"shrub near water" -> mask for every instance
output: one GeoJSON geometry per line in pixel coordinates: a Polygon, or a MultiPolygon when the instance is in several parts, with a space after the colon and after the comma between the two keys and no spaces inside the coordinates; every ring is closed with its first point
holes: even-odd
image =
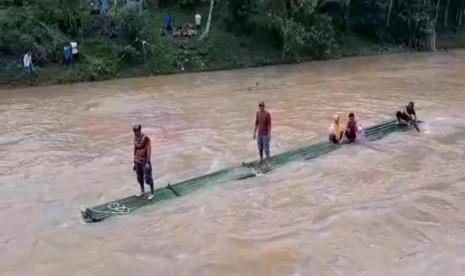
{"type": "Polygon", "coordinates": [[[91,81],[104,80],[116,76],[116,69],[114,65],[97,58],[90,59],[85,59],[85,62],[73,65],[66,69],[65,73],[63,77],[63,82],[68,83],[80,81],[91,81]]]}
{"type": "Polygon", "coordinates": [[[31,51],[34,56],[34,60],[39,63],[48,63],[57,61],[59,56],[58,53],[67,39],[65,35],[55,26],[51,25],[47,25],[37,19],[33,10],[26,8],[15,8],[8,10],[5,17],[0,17],[0,51],[5,54],[21,56],[27,51],[31,51]]]}

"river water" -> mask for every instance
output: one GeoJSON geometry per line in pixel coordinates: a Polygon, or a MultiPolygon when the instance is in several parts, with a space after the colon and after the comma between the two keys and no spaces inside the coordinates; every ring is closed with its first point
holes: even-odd
{"type": "Polygon", "coordinates": [[[355,58],[295,65],[195,74],[188,74],[49,87],[39,87],[0,91],[0,275],[357,275],[465,275],[465,52],[434,53],[355,58]],[[262,176],[201,190],[186,197],[144,208],[129,215],[94,224],[83,224],[79,209],[138,193],[139,188],[132,170],[132,123],[138,121],[152,140],[154,173],[157,187],[257,158],[256,144],[252,139],[254,117],[258,100],[265,100],[273,119],[271,148],[273,153],[326,139],[326,131],[334,113],[354,112],[365,127],[392,118],[395,111],[411,100],[415,101],[419,118],[426,121],[422,133],[410,132],[396,134],[366,145],[352,145],[311,161],[297,162],[262,176]]]}

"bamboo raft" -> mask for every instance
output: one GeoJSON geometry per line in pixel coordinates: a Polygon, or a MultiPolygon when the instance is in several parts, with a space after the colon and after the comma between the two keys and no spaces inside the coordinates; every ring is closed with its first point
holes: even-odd
{"type": "MultiPolygon", "coordinates": [[[[181,197],[203,188],[228,182],[249,178],[272,171],[272,170],[283,166],[293,161],[313,159],[333,151],[343,146],[326,141],[290,150],[276,155],[266,161],[261,163],[257,161],[243,163],[239,166],[227,168],[208,174],[156,189],[154,196],[150,200],[148,192],[142,195],[135,195],[96,206],[87,208],[81,212],[84,221],[88,223],[101,221],[113,216],[128,214],[139,208],[156,203],[181,197]]],[[[410,130],[414,127],[410,125],[399,125],[396,120],[379,124],[365,129],[365,136],[368,141],[373,141],[378,140],[392,133],[410,130]]]]}

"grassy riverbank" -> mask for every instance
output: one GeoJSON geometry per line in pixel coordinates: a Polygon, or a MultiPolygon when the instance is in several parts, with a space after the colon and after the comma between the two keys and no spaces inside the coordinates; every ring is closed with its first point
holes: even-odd
{"type": "MultiPolygon", "coordinates": [[[[382,38],[356,29],[342,29],[336,17],[314,10],[310,14],[306,8],[300,13],[296,11],[295,20],[281,21],[270,17],[272,10],[267,14],[254,13],[246,20],[241,16],[241,24],[232,24],[225,19],[231,12],[220,5],[214,14],[211,30],[207,39],[199,40],[200,33],[204,30],[209,8],[207,2],[193,7],[181,7],[175,4],[165,8],[158,8],[148,5],[143,12],[118,12],[114,10],[105,16],[89,14],[87,8],[81,4],[74,12],[70,12],[68,7],[63,8],[66,19],[61,13],[44,15],[34,9],[34,5],[0,9],[0,25],[3,29],[0,39],[0,66],[0,86],[20,86],[54,84],[63,84],[86,81],[94,81],[128,77],[241,68],[354,56],[403,52],[418,49],[399,39],[385,38],[393,36],[385,29],[382,38]],[[202,29],[198,35],[191,37],[174,37],[160,33],[164,18],[169,13],[173,14],[175,25],[191,22],[197,9],[201,13],[203,20],[202,29]],[[72,40],[79,42],[80,62],[72,64],[68,67],[61,62],[62,46],[72,40]],[[25,73],[22,67],[22,56],[24,52],[31,49],[37,72],[31,75],[25,73]],[[73,18],[66,15],[80,12],[79,22],[82,26],[77,28],[73,18]],[[45,25],[44,20],[57,17],[56,22],[45,25]],[[116,35],[110,38],[108,29],[113,30],[116,35]],[[17,22],[9,18],[17,18],[17,22]]],[[[465,47],[465,32],[447,29],[438,35],[438,49],[465,47]]]]}
{"type": "MultiPolygon", "coordinates": [[[[239,37],[233,34],[213,29],[208,41],[200,42],[196,38],[186,41],[170,41],[167,47],[171,47],[171,53],[157,61],[140,59],[134,62],[124,63],[116,61],[110,53],[116,51],[116,45],[97,40],[84,41],[80,46],[81,61],[68,67],[60,63],[54,63],[36,66],[37,72],[32,75],[26,74],[22,68],[21,57],[11,58],[4,58],[2,64],[0,62],[0,86],[7,87],[58,84],[66,84],[78,82],[106,80],[110,79],[190,72],[194,72],[253,67],[300,62],[315,60],[312,56],[304,56],[298,62],[294,59],[283,57],[280,50],[260,42],[248,36],[239,37]]],[[[409,51],[401,45],[382,45],[352,34],[339,38],[337,51],[324,59],[332,59],[344,57],[395,53],[409,51]]],[[[166,55],[161,50],[158,55],[166,55]]]]}
{"type": "MultiPolygon", "coordinates": [[[[287,58],[283,58],[280,51],[266,45],[261,45],[249,37],[236,37],[230,34],[213,31],[208,42],[190,41],[172,45],[177,64],[173,64],[169,57],[155,64],[148,61],[140,60],[140,62],[120,63],[113,60],[111,55],[106,54],[109,46],[98,41],[94,42],[85,42],[80,45],[81,55],[81,61],[68,67],[60,63],[54,63],[36,66],[37,72],[32,75],[26,74],[22,68],[21,57],[4,59],[0,69],[0,86],[23,86],[53,84],[64,84],[78,82],[104,80],[118,78],[189,72],[193,72],[243,68],[289,63],[293,63],[297,61],[287,58]]],[[[349,37],[342,40],[349,43],[336,54],[327,58],[333,58],[363,55],[370,55],[382,53],[401,51],[406,50],[401,47],[386,47],[362,40],[356,37],[349,37]]],[[[303,57],[301,61],[311,61],[313,57],[303,57]]]]}

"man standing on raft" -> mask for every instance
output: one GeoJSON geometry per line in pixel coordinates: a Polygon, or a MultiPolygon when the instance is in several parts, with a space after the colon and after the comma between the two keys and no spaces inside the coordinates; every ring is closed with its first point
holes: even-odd
{"type": "Polygon", "coordinates": [[[260,158],[260,162],[264,161],[263,160],[263,151],[265,151],[266,159],[269,159],[270,155],[270,150],[269,143],[270,145],[271,122],[271,116],[269,112],[265,110],[265,105],[264,101],[259,101],[259,110],[256,115],[255,127],[253,137],[253,139],[257,139],[257,143],[259,151],[260,158]],[[257,135],[257,129],[258,131],[258,138],[257,135]]]}
{"type": "Polygon", "coordinates": [[[142,133],[140,124],[133,125],[134,139],[134,165],[133,169],[137,175],[137,180],[140,186],[141,190],[141,196],[144,194],[145,190],[144,182],[149,185],[151,190],[151,195],[147,198],[149,199],[153,198],[154,194],[154,185],[152,175],[152,170],[150,158],[151,158],[151,143],[149,137],[142,133]]]}

